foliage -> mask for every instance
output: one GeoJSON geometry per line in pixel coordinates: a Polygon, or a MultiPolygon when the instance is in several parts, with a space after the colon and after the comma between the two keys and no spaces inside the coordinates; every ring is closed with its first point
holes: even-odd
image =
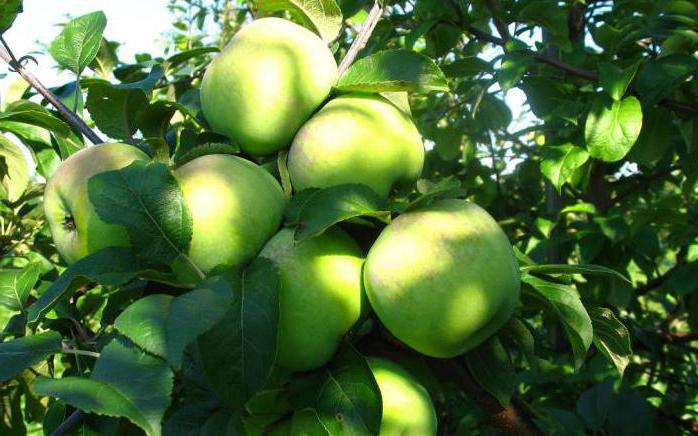
{"type": "MultiPolygon", "coordinates": [[[[463,197],[484,207],[497,218],[515,246],[522,272],[522,302],[511,321],[485,344],[455,360],[457,371],[395,345],[370,315],[348,335],[336,357],[324,368],[295,377],[274,369],[279,277],[271,264],[256,260],[243,271],[215,273],[186,289],[171,285],[167,264],[183,253],[191,240],[191,220],[170,170],[193,158],[210,153],[241,153],[235,144],[210,130],[201,112],[198,89],[207,64],[239,28],[257,16],[271,13],[299,21],[331,43],[338,61],[346,54],[373,2],[358,0],[276,1],[170,0],[173,21],[164,58],[141,52],[133,61],[119,58],[118,45],[102,37],[107,19],[99,11],[68,22],[47,49],[61,68],[74,72],[76,79],[53,91],[79,114],[84,100],[87,123],[113,139],[127,142],[153,153],[156,163],[139,163],[92,178],[93,202],[106,221],[124,223],[136,250],[107,248],[66,268],[53,247],[41,204],[44,184],[60,162],[87,145],[81,135],[31,89],[23,88],[0,112],[0,408],[0,434],[25,434],[42,426],[49,433],[78,408],[90,414],[76,428],[82,432],[124,431],[151,434],[215,434],[269,431],[292,416],[330,434],[374,434],[379,424],[380,394],[363,356],[394,356],[430,390],[444,434],[488,434],[512,430],[499,420],[507,414],[550,434],[688,434],[698,430],[698,283],[698,59],[698,6],[687,0],[607,0],[387,0],[384,13],[356,61],[338,81],[335,91],[379,92],[410,113],[427,143],[426,166],[415,190],[398,190],[385,202],[363,184],[296,193],[286,212],[286,225],[296,227],[295,239],[310,238],[340,224],[365,246],[394,215],[442,197],[463,197]],[[120,196],[98,198],[104,183],[120,187],[120,196]]],[[[8,30],[21,8],[21,1],[0,1],[0,32],[8,30]]],[[[256,160],[282,179],[288,195],[290,188],[283,156],[256,160]]]]}

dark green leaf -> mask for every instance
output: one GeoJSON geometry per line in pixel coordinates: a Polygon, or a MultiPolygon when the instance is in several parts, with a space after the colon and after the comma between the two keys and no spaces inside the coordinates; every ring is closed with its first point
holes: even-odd
{"type": "Polygon", "coordinates": [[[217,323],[224,314],[231,301],[232,291],[229,283],[219,276],[202,283],[195,289],[177,297],[162,294],[150,295],[140,299],[131,305],[116,319],[114,326],[123,334],[146,351],[166,359],[177,370],[181,365],[182,354],[186,346],[217,323]]]}
{"type": "Polygon", "coordinates": [[[533,61],[530,56],[516,53],[512,53],[505,56],[497,75],[497,78],[501,88],[504,92],[517,85],[529,66],[533,61]]]}
{"type": "Polygon", "coordinates": [[[409,50],[399,49],[381,51],[358,60],[339,78],[336,88],[341,91],[382,92],[389,91],[403,91],[425,93],[449,90],[444,73],[439,68],[431,59],[421,54],[409,50]]]}
{"type": "Polygon", "coordinates": [[[619,101],[609,102],[603,97],[596,98],[587,119],[585,127],[585,140],[590,156],[608,162],[614,162],[622,159],[630,150],[636,141],[641,131],[643,117],[640,103],[636,98],[631,96],[619,101]]]}
{"type": "Polygon", "coordinates": [[[308,198],[302,198],[303,204],[298,216],[298,226],[295,233],[295,240],[299,242],[320,234],[333,225],[351,218],[362,216],[369,216],[388,221],[390,214],[386,209],[385,202],[370,188],[364,185],[352,184],[344,184],[323,189],[313,192],[308,198]]]}
{"type": "Polygon", "coordinates": [[[542,301],[551,307],[562,323],[574,354],[576,368],[581,367],[594,336],[592,322],[580,299],[578,292],[573,287],[543,280],[528,274],[523,274],[521,280],[529,285],[533,292],[528,292],[529,295],[542,301]]]}
{"type": "Polygon", "coordinates": [[[45,360],[50,356],[61,351],[62,347],[62,336],[57,332],[47,332],[19,338],[6,342],[0,343],[0,381],[5,381],[14,377],[26,368],[33,366],[45,360]]]}
{"type": "Polygon", "coordinates": [[[179,257],[203,278],[203,275],[191,261],[187,255],[192,233],[192,220],[191,215],[184,202],[183,195],[173,175],[163,163],[136,161],[124,168],[98,174],[89,179],[88,185],[89,197],[101,219],[109,223],[122,225],[126,228],[133,248],[139,256],[153,263],[168,265],[179,257]]]}
{"type": "Polygon", "coordinates": [[[562,264],[543,264],[541,265],[531,265],[523,266],[519,269],[523,272],[531,272],[543,274],[570,274],[593,275],[610,276],[630,284],[633,284],[629,279],[620,273],[612,269],[599,265],[588,264],[586,265],[562,264]]]}
{"type": "Polygon", "coordinates": [[[168,70],[171,70],[184,63],[194,58],[207,54],[219,52],[220,48],[213,46],[209,47],[199,47],[177,53],[167,58],[166,63],[168,70]]]}
{"type": "Polygon", "coordinates": [[[503,346],[496,336],[490,338],[473,350],[465,354],[464,358],[470,372],[481,387],[494,396],[503,407],[507,407],[516,387],[516,373],[508,352],[503,346]]]}
{"type": "Polygon", "coordinates": [[[65,25],[62,31],[51,44],[48,51],[60,66],[70,70],[79,76],[86,66],[90,64],[97,54],[100,46],[103,32],[106,26],[107,20],[103,12],[98,11],[75,18],[65,25]]]}
{"type": "Polygon", "coordinates": [[[655,415],[653,409],[647,401],[637,389],[631,389],[616,396],[608,412],[608,420],[607,429],[609,435],[618,436],[633,436],[641,434],[648,435],[662,434],[654,429],[655,415]]]}
{"type": "Polygon", "coordinates": [[[695,73],[698,68],[698,60],[692,56],[679,54],[659,58],[649,62],[641,69],[638,75],[636,83],[636,88],[643,100],[647,105],[652,105],[658,102],[663,98],[669,97],[674,90],[690,75],[695,73]]]}
{"type": "Polygon", "coordinates": [[[199,157],[212,154],[239,154],[240,150],[238,146],[226,143],[214,142],[208,142],[196,146],[179,155],[175,153],[175,162],[176,166],[180,166],[199,157]]]}
{"type": "Polygon", "coordinates": [[[138,113],[148,107],[148,100],[142,88],[118,88],[107,82],[99,81],[90,84],[87,100],[87,109],[99,129],[107,135],[116,139],[131,139],[138,127],[138,113]]]}
{"type": "Polygon", "coordinates": [[[198,342],[201,358],[206,375],[222,403],[235,410],[240,410],[248,399],[263,387],[270,375],[276,355],[277,328],[279,312],[278,293],[280,284],[278,274],[274,265],[267,259],[257,257],[241,275],[231,280],[230,284],[233,288],[232,302],[222,320],[211,330],[200,337],[198,342]]]}
{"type": "Polygon", "coordinates": [[[441,67],[446,76],[454,78],[472,77],[482,73],[491,73],[493,70],[492,65],[488,62],[476,56],[469,56],[455,61],[449,64],[444,65],[441,67]]]}
{"type": "Polygon", "coordinates": [[[595,307],[588,310],[592,321],[594,332],[594,344],[599,351],[611,362],[615,365],[621,376],[629,363],[632,353],[630,335],[626,327],[614,314],[610,309],[599,307],[595,307]]]}
{"type": "Polygon", "coordinates": [[[608,412],[613,400],[613,379],[607,378],[602,382],[593,386],[589,389],[581,394],[576,404],[576,410],[578,415],[585,421],[587,428],[596,431],[600,430],[604,426],[608,412]]]}
{"type": "Polygon", "coordinates": [[[170,404],[173,385],[173,375],[165,361],[151,356],[120,340],[112,340],[102,351],[89,378],[68,376],[61,379],[39,378],[34,383],[34,390],[41,395],[57,397],[79,409],[96,414],[126,418],[141,428],[150,436],[159,436],[161,432],[161,423],[165,412],[170,404]]]}
{"type": "Polygon", "coordinates": [[[287,10],[297,20],[303,25],[319,34],[324,41],[331,42],[336,38],[342,26],[342,12],[335,0],[255,0],[255,4],[260,12],[276,12],[280,10],[287,10]]]}
{"type": "Polygon", "coordinates": [[[550,33],[552,41],[559,45],[562,49],[570,49],[570,44],[568,34],[567,15],[566,8],[559,6],[557,1],[553,0],[535,0],[524,3],[524,8],[518,13],[524,20],[538,24],[544,27],[550,33]]]}
{"type": "Polygon", "coordinates": [[[150,73],[144,78],[140,80],[132,82],[129,82],[111,85],[114,89],[122,89],[127,90],[138,89],[142,90],[144,94],[149,95],[164,75],[164,71],[161,65],[154,65],[151,69],[150,73]]]}
{"type": "Polygon", "coordinates": [[[320,421],[330,434],[378,434],[382,415],[382,402],[380,390],[364,357],[360,354],[348,343],[344,343],[329,364],[322,368],[292,381],[290,386],[293,404],[296,410],[310,409],[315,411],[320,421]]]}

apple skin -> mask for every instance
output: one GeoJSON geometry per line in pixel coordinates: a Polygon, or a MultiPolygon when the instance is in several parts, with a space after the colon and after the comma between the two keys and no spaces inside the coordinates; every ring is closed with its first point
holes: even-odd
{"type": "Polygon", "coordinates": [[[520,282],[519,269],[509,240],[497,223],[485,210],[472,203],[456,199],[437,201],[421,209],[408,212],[398,217],[384,229],[368,253],[364,271],[364,285],[372,308],[386,328],[398,339],[420,353],[437,358],[451,358],[472,349],[498,330],[510,317],[519,301],[520,282]]]}
{"type": "Polygon", "coordinates": [[[381,392],[383,408],[379,436],[417,435],[428,436],[437,434],[437,416],[431,399],[426,389],[410,374],[396,363],[382,358],[371,357],[367,360],[381,392]]]}
{"type": "Polygon", "coordinates": [[[409,116],[381,96],[353,93],[340,96],[330,101],[302,127],[296,136],[289,151],[288,168],[294,188],[299,191],[311,187],[322,188],[340,184],[359,183],[367,185],[383,197],[387,197],[391,189],[397,184],[414,182],[421,173],[424,162],[424,148],[421,136],[409,116]]]}
{"type": "Polygon", "coordinates": [[[359,319],[362,312],[362,283],[361,272],[364,256],[357,244],[340,228],[330,228],[323,234],[299,243],[294,242],[293,229],[283,229],[266,244],[260,255],[271,260],[279,269],[281,280],[277,366],[293,371],[305,371],[320,367],[333,357],[342,338],[359,319]]]}
{"type": "MultiPolygon", "coordinates": [[[[205,274],[215,269],[241,267],[257,255],[269,238],[273,236],[280,226],[286,201],[282,188],[273,176],[254,163],[236,156],[219,154],[198,157],[174,170],[173,174],[183,193],[185,203],[190,211],[193,223],[192,238],[188,254],[192,262],[205,274]]],[[[180,259],[172,265],[181,283],[197,282],[197,278],[191,268],[180,259]]]]}
{"type": "Polygon", "coordinates": [[[231,138],[247,153],[255,155],[268,155],[287,147],[300,127],[328,96],[337,78],[337,64],[326,43],[313,32],[287,20],[271,17],[259,19],[242,28],[206,70],[201,87],[201,104],[206,119],[214,130],[231,138]]]}
{"type": "Polygon", "coordinates": [[[120,169],[127,166],[136,160],[150,160],[149,156],[134,146],[121,143],[105,143],[82,149],[69,157],[59,165],[46,186],[44,196],[44,209],[46,218],[57,249],[62,258],[69,264],[101,249],[111,246],[129,246],[128,234],[123,226],[106,223],[99,218],[88,196],[88,179],[99,173],[120,169]],[[65,220],[70,219],[70,224],[65,220]]]}

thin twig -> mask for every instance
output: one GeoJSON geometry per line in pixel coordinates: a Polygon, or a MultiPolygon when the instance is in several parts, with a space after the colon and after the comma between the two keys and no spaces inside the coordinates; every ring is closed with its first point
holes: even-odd
{"type": "Polygon", "coordinates": [[[342,60],[338,69],[338,75],[341,76],[349,67],[353,62],[358,54],[365,46],[370,36],[374,30],[378,22],[384,11],[384,7],[381,5],[380,1],[376,0],[373,6],[364,22],[360,31],[342,60]]]}
{"type": "Polygon", "coordinates": [[[4,39],[0,39],[1,46],[0,49],[0,57],[40,94],[55,107],[62,116],[71,124],[84,134],[92,143],[97,144],[104,142],[79,116],[68,108],[29,71],[20,63],[16,60],[9,47],[5,42],[4,39]]]}
{"type": "MultiPolygon", "coordinates": [[[[530,56],[537,61],[554,67],[571,75],[591,81],[598,81],[599,77],[597,73],[580,68],[543,54],[538,53],[532,50],[516,50],[516,52],[525,54],[530,56]]],[[[657,104],[672,110],[692,115],[698,115],[698,107],[687,103],[671,99],[663,99],[657,104]]],[[[500,46],[504,46],[506,41],[503,39],[482,31],[471,26],[464,29],[469,33],[478,39],[500,46]]]]}
{"type": "Polygon", "coordinates": [[[85,356],[96,358],[100,358],[100,353],[72,348],[66,344],[63,344],[62,351],[63,354],[69,354],[85,356]]]}
{"type": "Polygon", "coordinates": [[[78,425],[79,425],[86,415],[82,410],[76,410],[61,424],[52,432],[50,436],[61,436],[65,435],[69,433],[78,425]]]}

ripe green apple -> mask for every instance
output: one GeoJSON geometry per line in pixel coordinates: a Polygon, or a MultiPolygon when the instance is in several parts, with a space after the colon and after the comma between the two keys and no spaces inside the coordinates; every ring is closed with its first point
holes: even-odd
{"type": "Polygon", "coordinates": [[[424,161],[424,149],[422,139],[410,117],[380,95],[354,94],[341,95],[330,101],[301,128],[293,141],[288,158],[288,168],[294,188],[300,190],[312,187],[320,188],[347,183],[364,183],[383,197],[387,197],[390,191],[396,184],[413,182],[420,176],[424,161]]]}
{"type": "Polygon", "coordinates": [[[98,216],[88,196],[88,179],[96,174],[122,168],[137,160],[150,160],[149,156],[137,148],[126,144],[118,143],[106,143],[83,149],[72,155],[59,165],[46,186],[44,196],[44,205],[45,215],[58,252],[68,264],[72,263],[91,253],[110,246],[127,246],[130,242],[124,226],[104,223],[98,216]]]}
{"type": "MultiPolygon", "coordinates": [[[[190,259],[202,272],[207,273],[217,268],[240,267],[253,258],[278,229],[282,219],[286,200],[279,183],[267,172],[259,166],[245,159],[231,155],[213,154],[197,158],[172,171],[183,193],[185,203],[190,211],[193,223],[192,238],[188,255],[190,259]]],[[[172,267],[182,283],[191,283],[197,281],[192,268],[179,258],[172,267]]]]}
{"type": "Polygon", "coordinates": [[[379,436],[417,435],[422,436],[437,435],[437,419],[434,407],[427,391],[412,375],[394,362],[380,358],[368,358],[367,360],[381,392],[383,408],[379,436]]]}
{"type": "Polygon", "coordinates": [[[238,32],[223,51],[214,59],[204,75],[201,88],[201,103],[206,119],[214,130],[227,136],[238,143],[245,152],[256,155],[268,155],[287,147],[300,127],[328,96],[337,78],[337,64],[326,43],[311,31],[287,20],[270,17],[256,20],[238,32]]]}
{"type": "Polygon", "coordinates": [[[362,305],[362,285],[361,270],[364,258],[359,246],[344,232],[338,228],[332,228],[321,235],[296,244],[292,229],[282,229],[266,245],[260,254],[275,263],[279,269],[281,281],[277,360],[278,366],[294,371],[303,371],[320,367],[334,355],[342,338],[360,317],[362,305]]]}
{"type": "Polygon", "coordinates": [[[498,330],[508,320],[519,301],[520,279],[518,265],[508,238],[492,217],[477,205],[456,199],[437,201],[421,209],[408,212],[398,217],[383,230],[369,252],[364,269],[364,284],[370,304],[381,321],[394,336],[420,353],[439,358],[453,357],[472,349],[498,330]]]}

